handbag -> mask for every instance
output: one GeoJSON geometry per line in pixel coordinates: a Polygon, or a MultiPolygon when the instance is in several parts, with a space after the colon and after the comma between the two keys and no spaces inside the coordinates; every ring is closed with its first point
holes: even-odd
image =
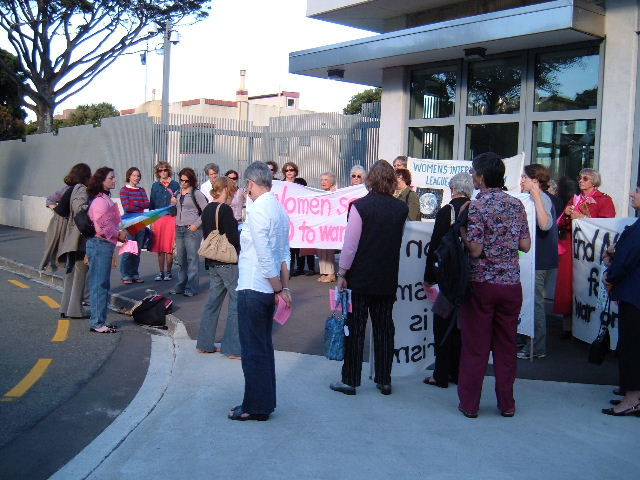
{"type": "Polygon", "coordinates": [[[89,238],[94,237],[96,233],[95,227],[93,222],[90,218],[88,214],[89,208],[92,202],[88,202],[86,209],[82,208],[74,215],[73,219],[79,231],[84,237],[89,238]]]}
{"type": "Polygon", "coordinates": [[[212,230],[202,243],[198,251],[198,254],[206,259],[213,260],[225,263],[237,263],[238,259],[238,255],[236,249],[229,241],[225,234],[221,234],[219,231],[219,210],[222,204],[219,204],[216,209],[216,229],[212,230]]]}
{"type": "Polygon", "coordinates": [[[344,359],[345,351],[345,326],[348,309],[348,299],[346,294],[339,292],[336,298],[336,308],[326,320],[324,333],[325,355],[327,359],[341,361],[344,359]],[[341,305],[341,311],[338,311],[338,305],[341,305]]]}
{"type": "MultiPolygon", "coordinates": [[[[589,348],[588,357],[589,362],[597,365],[601,365],[610,349],[609,319],[606,321],[601,321],[600,329],[596,338],[591,344],[589,348]]],[[[607,299],[605,311],[609,309],[610,303],[609,299],[607,299]]]]}

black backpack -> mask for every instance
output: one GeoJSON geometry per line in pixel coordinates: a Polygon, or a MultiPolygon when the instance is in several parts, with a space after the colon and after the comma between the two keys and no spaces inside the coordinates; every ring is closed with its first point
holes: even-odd
{"type": "Polygon", "coordinates": [[[132,313],[134,321],[139,324],[163,329],[167,330],[166,323],[166,315],[172,313],[172,309],[173,301],[163,296],[155,293],[146,297],[133,308],[132,313]]]}
{"type": "Polygon", "coordinates": [[[467,223],[468,211],[468,202],[454,221],[454,206],[450,206],[451,210],[452,224],[447,233],[443,236],[440,244],[435,252],[435,272],[439,289],[446,299],[456,308],[463,304],[470,299],[472,291],[470,281],[470,264],[469,257],[459,229],[467,223]]]}
{"type": "Polygon", "coordinates": [[[74,215],[73,219],[75,224],[82,236],[86,238],[90,238],[95,236],[96,232],[95,227],[93,222],[90,218],[88,212],[92,201],[89,201],[85,208],[82,208],[74,215]]]}

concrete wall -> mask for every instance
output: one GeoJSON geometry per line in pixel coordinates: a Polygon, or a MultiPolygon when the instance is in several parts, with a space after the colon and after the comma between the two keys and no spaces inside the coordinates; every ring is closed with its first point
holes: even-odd
{"type": "Polygon", "coordinates": [[[383,73],[380,126],[379,158],[383,158],[391,162],[399,155],[407,155],[408,131],[407,123],[409,114],[408,109],[408,92],[405,91],[406,75],[404,67],[386,68],[383,73]]]}

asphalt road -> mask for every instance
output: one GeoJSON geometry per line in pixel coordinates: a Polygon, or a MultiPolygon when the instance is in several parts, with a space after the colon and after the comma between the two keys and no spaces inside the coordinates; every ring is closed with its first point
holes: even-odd
{"type": "Polygon", "coordinates": [[[4,299],[0,312],[0,452],[0,470],[2,478],[47,478],[77,453],[115,419],[136,394],[146,374],[150,351],[150,335],[155,333],[134,325],[128,317],[110,313],[109,321],[120,326],[120,333],[107,335],[89,332],[88,320],[61,320],[57,308],[60,293],[52,288],[4,270],[0,270],[0,298],[4,299]]]}

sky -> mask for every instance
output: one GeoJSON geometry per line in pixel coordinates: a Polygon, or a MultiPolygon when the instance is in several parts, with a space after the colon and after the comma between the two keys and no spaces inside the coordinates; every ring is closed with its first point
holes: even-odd
{"type": "MultiPolygon", "coordinates": [[[[209,18],[194,25],[177,26],[181,41],[171,49],[170,102],[204,97],[225,100],[234,100],[239,84],[239,70],[246,69],[246,87],[250,96],[283,91],[300,91],[300,108],[317,111],[341,111],[353,95],[369,87],[324,79],[288,74],[288,56],[290,52],[331,44],[372,35],[370,32],[306,18],[306,0],[213,0],[209,18]]],[[[145,67],[141,65],[139,53],[123,56],[82,91],[57,107],[56,113],[62,113],[63,108],[72,108],[82,104],[109,102],[120,110],[136,107],[145,101],[145,67]]],[[[162,95],[162,56],[150,51],[147,57],[147,77],[146,100],[152,100],[152,88],[156,90],[156,99],[160,100],[162,95]]],[[[159,38],[149,42],[149,50],[162,43],[159,38]]]]}

